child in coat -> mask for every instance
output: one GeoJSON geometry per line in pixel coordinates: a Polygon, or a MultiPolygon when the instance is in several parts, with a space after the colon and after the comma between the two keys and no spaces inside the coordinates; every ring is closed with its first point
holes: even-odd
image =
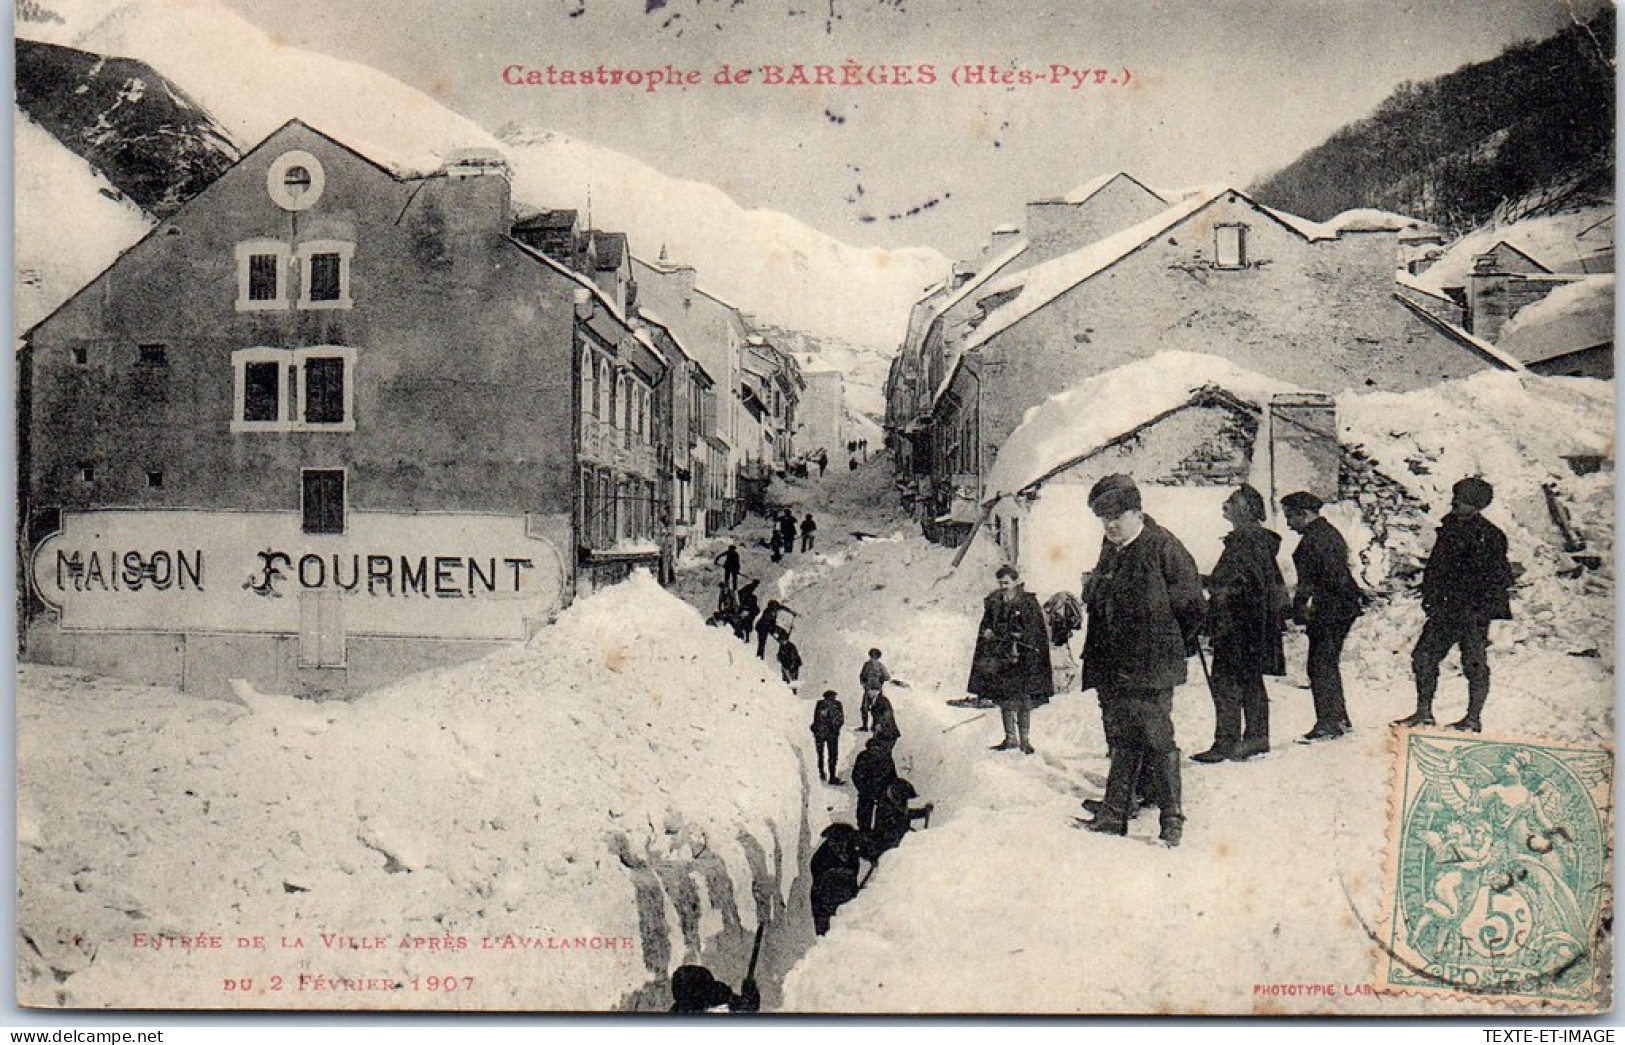
{"type": "Polygon", "coordinates": [[[861,668],[859,681],[862,687],[863,695],[860,707],[861,724],[858,731],[867,732],[870,728],[875,700],[880,696],[885,683],[891,679],[889,672],[881,660],[882,650],[873,648],[868,651],[868,659],[861,668]]]}

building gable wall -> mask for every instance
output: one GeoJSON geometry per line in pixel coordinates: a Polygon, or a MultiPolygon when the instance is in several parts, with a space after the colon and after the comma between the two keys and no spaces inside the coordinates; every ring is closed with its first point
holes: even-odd
{"type": "Polygon", "coordinates": [[[118,506],[299,510],[301,467],[345,467],[351,509],[567,513],[570,503],[573,283],[506,242],[507,185],[500,176],[402,181],[300,124],[281,130],[169,219],[31,334],[28,354],[31,500],[64,508],[118,506]],[[234,351],[255,347],[286,349],[331,345],[353,349],[353,431],[235,432],[234,351]],[[315,239],[350,242],[349,308],[240,311],[237,244],[256,239],[281,242],[292,252],[315,239]],[[310,210],[290,213],[276,206],[266,191],[268,169],[292,148],[316,155],[326,177],[321,196],[310,210]],[[164,364],[141,363],[142,345],[162,345],[164,364]],[[148,472],[162,471],[162,486],[149,487],[148,472]]]}
{"type": "Polygon", "coordinates": [[[1309,389],[1410,389],[1473,373],[1489,364],[1415,318],[1393,299],[1396,244],[1392,233],[1352,233],[1333,241],[1308,242],[1238,196],[1223,198],[989,340],[978,352],[982,357],[981,437],[987,461],[1031,405],[1088,377],[1167,349],[1222,355],[1247,368],[1309,389]],[[1234,223],[1246,227],[1246,265],[1238,268],[1215,267],[1215,238],[1220,227],[1234,223]]]}

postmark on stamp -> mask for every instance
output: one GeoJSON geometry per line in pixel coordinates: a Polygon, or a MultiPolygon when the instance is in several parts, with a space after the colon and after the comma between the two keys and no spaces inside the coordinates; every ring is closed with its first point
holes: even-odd
{"type": "Polygon", "coordinates": [[[1382,926],[1376,986],[1383,992],[1420,993],[1509,1002],[1552,1003],[1588,1008],[1606,1004],[1609,952],[1605,927],[1611,916],[1609,822],[1613,756],[1606,749],[1456,735],[1442,736],[1411,732],[1399,737],[1395,804],[1390,817],[1387,922],[1382,926]]]}

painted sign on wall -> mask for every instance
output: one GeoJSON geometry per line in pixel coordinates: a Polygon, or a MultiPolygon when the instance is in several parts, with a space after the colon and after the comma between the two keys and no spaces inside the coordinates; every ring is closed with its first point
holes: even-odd
{"type": "Polygon", "coordinates": [[[551,542],[528,533],[524,516],[349,512],[344,534],[304,534],[299,513],[190,511],[65,512],[62,529],[36,546],[30,575],[37,594],[59,612],[63,629],[94,631],[138,630],[294,634],[301,630],[300,598],[313,592],[342,598],[346,631],[352,635],[478,639],[523,639],[527,621],[543,621],[561,605],[565,561],[551,542]]]}

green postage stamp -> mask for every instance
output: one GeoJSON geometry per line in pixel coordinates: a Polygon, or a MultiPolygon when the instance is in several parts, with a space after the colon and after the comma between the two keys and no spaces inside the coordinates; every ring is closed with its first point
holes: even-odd
{"type": "Polygon", "coordinates": [[[1609,750],[1530,742],[1408,733],[1401,736],[1396,799],[1390,825],[1388,918],[1379,941],[1378,990],[1401,993],[1424,993],[1507,1002],[1552,1003],[1588,1008],[1605,1005],[1610,976],[1610,828],[1613,756],[1609,750]]]}

